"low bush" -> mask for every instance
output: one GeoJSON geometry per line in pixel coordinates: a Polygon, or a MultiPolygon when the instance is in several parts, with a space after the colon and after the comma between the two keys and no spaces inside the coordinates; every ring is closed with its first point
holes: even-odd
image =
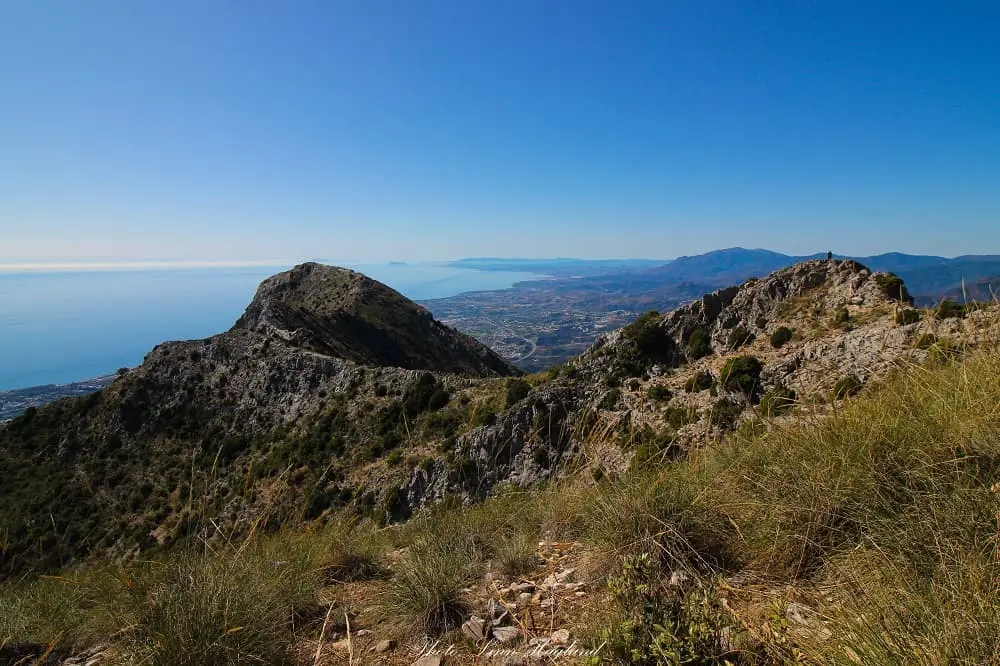
{"type": "Polygon", "coordinates": [[[906,303],[913,303],[913,298],[909,293],[902,279],[892,273],[878,273],[874,277],[877,283],[882,289],[886,296],[894,300],[906,303]]]}
{"type": "Polygon", "coordinates": [[[916,323],[921,319],[920,311],[914,308],[904,308],[897,311],[895,315],[895,323],[899,325],[908,325],[916,323]]]}
{"type": "Polygon", "coordinates": [[[743,406],[737,402],[727,398],[723,398],[713,403],[710,414],[710,422],[717,427],[724,429],[731,429],[743,410],[743,406]]]}
{"type": "Polygon", "coordinates": [[[790,341],[793,336],[793,330],[786,326],[781,326],[772,333],[770,337],[770,343],[773,348],[780,348],[790,341]]]}
{"type": "Polygon", "coordinates": [[[740,325],[731,330],[728,339],[728,347],[732,350],[736,350],[754,340],[754,335],[744,327],[740,325]]]}
{"type": "Polygon", "coordinates": [[[862,383],[855,375],[849,375],[843,377],[837,381],[833,390],[833,397],[837,400],[841,400],[856,395],[863,387],[862,383]]]}
{"type": "Polygon", "coordinates": [[[713,352],[711,344],[710,336],[707,330],[699,326],[693,330],[688,339],[687,344],[687,355],[689,360],[695,360],[709,355],[713,352]]]}
{"type": "Polygon", "coordinates": [[[760,376],[764,366],[760,360],[752,356],[740,356],[729,359],[724,366],[720,374],[720,382],[725,389],[735,392],[739,392],[751,399],[755,398],[760,386],[760,376]]]}
{"type": "Polygon", "coordinates": [[[675,344],[665,328],[661,325],[662,317],[657,311],[653,310],[641,316],[634,322],[623,328],[622,335],[624,339],[633,341],[639,351],[648,361],[659,362],[673,362],[675,344]]]}
{"type": "Polygon", "coordinates": [[[531,391],[531,385],[526,381],[522,379],[509,379],[506,386],[505,403],[505,408],[508,409],[528,396],[531,391]]]}
{"type": "Polygon", "coordinates": [[[700,371],[688,379],[684,384],[685,391],[689,393],[698,392],[709,389],[713,385],[714,379],[710,373],[705,371],[700,371]]]}
{"type": "Polygon", "coordinates": [[[647,395],[649,399],[661,402],[667,401],[671,399],[672,395],[670,391],[667,387],[660,385],[653,385],[648,390],[647,395]]]}
{"type": "Polygon", "coordinates": [[[942,320],[952,318],[964,318],[967,313],[967,307],[955,301],[949,300],[942,300],[935,309],[934,313],[935,319],[942,320]]]}
{"type": "Polygon", "coordinates": [[[763,415],[772,417],[784,413],[794,406],[796,399],[795,391],[783,386],[778,386],[773,388],[764,395],[760,402],[760,410],[763,415]]]}
{"type": "Polygon", "coordinates": [[[377,606],[385,616],[395,618],[409,630],[437,635],[459,627],[469,612],[469,599],[464,591],[475,579],[475,569],[470,554],[452,543],[426,539],[412,545],[394,565],[392,576],[381,587],[377,606]]]}

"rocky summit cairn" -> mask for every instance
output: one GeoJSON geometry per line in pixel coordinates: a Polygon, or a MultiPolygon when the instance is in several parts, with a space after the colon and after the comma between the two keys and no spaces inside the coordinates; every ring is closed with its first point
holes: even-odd
{"type": "Polygon", "coordinates": [[[431,313],[394,290],[355,271],[309,262],[268,278],[259,286],[255,298],[235,325],[233,330],[246,329],[279,339],[290,345],[364,365],[427,370],[480,376],[515,375],[518,371],[481,343],[435,320],[431,313]]]}

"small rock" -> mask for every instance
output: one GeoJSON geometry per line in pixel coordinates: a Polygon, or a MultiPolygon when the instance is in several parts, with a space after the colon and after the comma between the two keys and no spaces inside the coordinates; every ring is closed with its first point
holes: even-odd
{"type": "Polygon", "coordinates": [[[786,608],[785,616],[791,622],[801,625],[807,626],[813,623],[816,617],[816,612],[810,608],[800,603],[790,602],[786,608]]]}
{"type": "Polygon", "coordinates": [[[554,600],[551,598],[547,598],[540,601],[539,605],[543,608],[551,608],[554,604],[554,600]]]}
{"type": "Polygon", "coordinates": [[[462,630],[463,634],[475,642],[480,642],[487,636],[489,625],[487,621],[477,616],[473,616],[462,624],[462,630]]]}
{"type": "Polygon", "coordinates": [[[532,602],[533,596],[530,592],[523,592],[518,595],[517,602],[519,606],[524,606],[528,605],[532,602]]]}
{"type": "Polygon", "coordinates": [[[579,590],[579,591],[574,592],[574,595],[579,598],[579,597],[583,597],[587,595],[586,591],[579,590]]]}
{"type": "Polygon", "coordinates": [[[411,666],[442,666],[444,662],[442,657],[439,655],[426,655],[417,659],[411,666]]]}
{"type": "Polygon", "coordinates": [[[681,570],[672,571],[669,581],[669,585],[673,587],[682,587],[691,579],[691,575],[681,570]]]}
{"type": "Polygon", "coordinates": [[[521,636],[521,630],[515,626],[506,626],[504,627],[498,627],[494,628],[492,633],[494,638],[503,645],[509,645],[515,643],[521,636]]]}
{"type": "Polygon", "coordinates": [[[396,645],[395,641],[391,639],[385,639],[380,641],[376,644],[373,651],[379,654],[383,654],[388,652],[394,649],[396,645]]]}
{"type": "Polygon", "coordinates": [[[570,632],[566,629],[560,629],[551,634],[550,640],[553,645],[559,646],[563,646],[568,644],[570,636],[570,632]]]}
{"type": "Polygon", "coordinates": [[[506,615],[508,614],[509,610],[507,606],[504,602],[494,599],[489,599],[487,606],[488,613],[495,623],[499,624],[506,615]]]}
{"type": "Polygon", "coordinates": [[[543,582],[543,587],[550,588],[554,588],[558,586],[558,582],[555,575],[549,575],[543,582]]]}
{"type": "Polygon", "coordinates": [[[558,582],[564,582],[572,576],[575,572],[575,568],[568,568],[554,576],[558,582]]]}
{"type": "Polygon", "coordinates": [[[362,637],[375,634],[372,630],[364,629],[359,629],[353,634],[358,637],[362,637]]]}

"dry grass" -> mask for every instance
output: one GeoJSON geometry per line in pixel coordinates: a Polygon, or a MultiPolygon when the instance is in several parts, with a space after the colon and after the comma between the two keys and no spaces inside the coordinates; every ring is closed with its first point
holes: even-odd
{"type": "MultiPolygon", "coordinates": [[[[22,641],[77,646],[110,639],[126,663],[173,664],[285,663],[294,642],[318,637],[325,613],[319,593],[326,586],[370,576],[380,613],[407,628],[438,634],[456,628],[472,608],[466,591],[489,568],[511,579],[532,568],[533,546],[541,537],[581,540],[598,569],[619,587],[618,601],[634,598],[668,615],[661,624],[672,632],[640,635],[632,623],[629,650],[649,639],[689,657],[719,657],[698,652],[722,636],[714,622],[730,622],[753,640],[739,659],[772,664],[807,654],[814,664],[1000,664],[1000,561],[998,557],[1000,488],[1000,352],[992,350],[938,357],[933,365],[908,367],[886,382],[820,415],[778,420],[768,428],[748,429],[688,458],[594,484],[587,472],[533,492],[509,490],[475,507],[449,502],[396,528],[376,532],[349,521],[316,531],[286,533],[213,551],[176,555],[119,569],[81,569],[61,578],[6,584],[0,591],[0,643],[22,641]],[[713,596],[734,573],[752,574],[779,599],[796,589],[815,606],[823,631],[795,632],[776,616],[723,608],[713,596]],[[681,594],[663,581],[679,569],[689,575],[698,597],[650,601],[648,589],[681,594]],[[623,579],[622,561],[642,564],[660,578],[652,586],[623,579]]],[[[597,423],[582,449],[598,451],[606,424],[597,423]]],[[[650,619],[624,608],[606,617],[650,619]]]]}

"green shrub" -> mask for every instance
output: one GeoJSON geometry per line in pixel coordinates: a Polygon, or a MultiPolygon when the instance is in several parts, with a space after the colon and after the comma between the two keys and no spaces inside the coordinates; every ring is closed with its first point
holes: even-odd
{"type": "Polygon", "coordinates": [[[916,323],[921,320],[921,314],[916,308],[904,308],[897,311],[895,315],[895,322],[899,325],[908,325],[916,323]]]}
{"type": "Polygon", "coordinates": [[[834,312],[833,322],[836,327],[844,327],[850,322],[851,318],[849,311],[846,307],[840,307],[834,312]]]}
{"type": "Polygon", "coordinates": [[[930,347],[929,361],[933,364],[940,364],[954,361],[961,357],[963,350],[959,344],[952,340],[947,338],[942,338],[930,347]]]}
{"type": "Polygon", "coordinates": [[[932,333],[922,333],[917,339],[914,344],[915,348],[927,350],[937,342],[937,336],[932,333]]]}
{"type": "Polygon", "coordinates": [[[728,398],[722,398],[714,403],[711,409],[710,418],[712,424],[723,429],[728,429],[732,427],[743,410],[742,405],[728,398]]]}
{"type": "Polygon", "coordinates": [[[131,582],[121,608],[120,626],[130,628],[123,638],[127,662],[160,665],[242,664],[248,661],[276,664],[293,663],[289,651],[294,635],[293,626],[307,614],[315,618],[319,611],[316,595],[319,583],[309,552],[295,552],[285,545],[273,553],[268,547],[222,557],[190,556],[166,563],[141,565],[124,578],[131,582]]]}
{"type": "Polygon", "coordinates": [[[761,413],[767,416],[776,416],[785,412],[795,404],[796,396],[794,390],[781,386],[777,386],[766,393],[762,398],[760,403],[761,413]]]}
{"type": "Polygon", "coordinates": [[[710,336],[707,330],[701,327],[693,329],[687,343],[687,353],[689,360],[695,360],[710,355],[713,351],[711,345],[710,336]]]}
{"type": "Polygon", "coordinates": [[[720,381],[723,387],[730,391],[739,392],[750,398],[755,397],[759,389],[760,377],[763,365],[755,356],[740,356],[729,359],[724,366],[720,375],[720,381]]]}
{"type": "Polygon", "coordinates": [[[708,371],[699,371],[685,382],[684,388],[686,392],[691,393],[706,390],[712,387],[714,380],[713,376],[708,371]]]}
{"type": "Polygon", "coordinates": [[[612,388],[606,392],[601,401],[600,405],[602,409],[611,410],[616,409],[621,397],[621,391],[617,388],[612,388]]]}
{"type": "Polygon", "coordinates": [[[836,384],[833,391],[833,395],[835,399],[839,400],[856,395],[863,387],[862,383],[855,375],[848,375],[840,379],[836,384]]]}
{"type": "Polygon", "coordinates": [[[404,394],[402,402],[402,407],[407,417],[412,418],[424,411],[428,409],[429,403],[431,399],[440,389],[434,376],[430,373],[423,373],[414,384],[407,388],[404,394]]]}
{"type": "Polygon", "coordinates": [[[400,451],[396,450],[390,453],[386,458],[386,463],[390,466],[395,466],[401,463],[403,458],[403,454],[400,451]]]}
{"type": "Polygon", "coordinates": [[[735,623],[724,611],[718,599],[709,590],[700,590],[684,595],[666,583],[670,577],[649,553],[623,556],[617,570],[608,580],[607,586],[618,613],[611,614],[610,624],[599,633],[605,654],[613,663],[649,665],[660,664],[698,664],[735,663],[726,658],[732,646],[720,647],[722,631],[735,623]]]}
{"type": "Polygon", "coordinates": [[[882,289],[886,296],[894,300],[907,303],[912,303],[913,299],[905,286],[902,279],[892,273],[879,273],[874,276],[877,283],[882,289]]]}
{"type": "Polygon", "coordinates": [[[517,403],[526,398],[531,391],[531,385],[526,381],[522,379],[508,379],[506,389],[505,408],[509,409],[517,403]]]}
{"type": "Polygon", "coordinates": [[[735,350],[751,342],[754,338],[753,334],[741,325],[731,329],[728,340],[728,346],[731,350],[735,350]]]}
{"type": "Polygon", "coordinates": [[[786,326],[781,326],[773,332],[770,338],[770,343],[773,348],[780,348],[790,341],[793,336],[793,330],[786,326]]]}
{"type": "Polygon", "coordinates": [[[653,385],[648,389],[647,396],[652,400],[663,402],[669,400],[673,396],[667,387],[660,385],[653,385]]]}
{"type": "Polygon", "coordinates": [[[384,617],[395,618],[411,630],[436,635],[459,628],[470,608],[469,600],[464,591],[474,580],[475,570],[470,552],[453,541],[428,539],[412,545],[393,567],[393,575],[382,585],[377,604],[384,617]]]}
{"type": "Polygon", "coordinates": [[[669,335],[667,331],[661,324],[662,318],[657,311],[651,310],[624,328],[622,332],[623,338],[633,341],[639,351],[650,360],[658,362],[669,362],[673,360],[674,341],[669,335]]]}
{"type": "Polygon", "coordinates": [[[505,533],[498,539],[493,556],[500,572],[509,579],[517,579],[531,572],[538,562],[538,558],[536,554],[537,540],[535,535],[522,531],[516,531],[512,533],[505,533]]]}
{"type": "Polygon", "coordinates": [[[442,387],[438,387],[429,397],[427,405],[427,409],[431,411],[435,411],[440,409],[447,405],[450,399],[450,393],[442,387]]]}
{"type": "Polygon", "coordinates": [[[697,412],[695,408],[689,407],[668,407],[665,411],[665,419],[670,426],[675,430],[679,429],[697,421],[697,412]]]}
{"type": "Polygon", "coordinates": [[[963,318],[967,315],[967,310],[965,306],[957,302],[950,300],[942,300],[935,310],[934,315],[936,319],[941,320],[952,318],[963,318]]]}

